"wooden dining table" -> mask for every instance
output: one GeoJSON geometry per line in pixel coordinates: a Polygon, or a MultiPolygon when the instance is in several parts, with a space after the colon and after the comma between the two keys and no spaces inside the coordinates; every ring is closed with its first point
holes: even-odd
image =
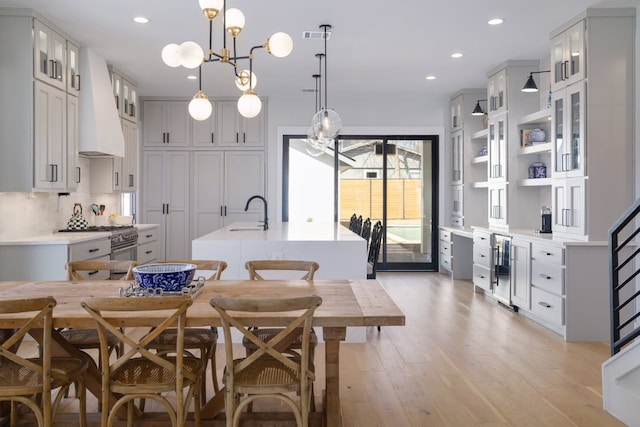
{"type": "MultiPolygon", "coordinates": [[[[272,298],[317,295],[324,301],[314,314],[314,327],[322,328],[322,335],[325,345],[325,382],[322,412],[324,425],[334,427],[342,426],[340,399],[340,345],[346,338],[346,332],[348,327],[382,326],[401,326],[405,324],[405,316],[377,280],[289,280],[285,281],[273,280],[221,280],[206,282],[203,288],[193,296],[194,303],[188,310],[187,327],[221,326],[219,315],[209,304],[211,298],[218,295],[232,297],[255,298],[272,298]]],[[[103,281],[63,282],[0,282],[0,299],[30,298],[52,296],[57,302],[53,315],[53,328],[95,328],[95,322],[80,304],[81,299],[88,296],[104,297],[119,296],[119,291],[126,281],[103,281]]],[[[163,318],[162,313],[145,312],[143,316],[136,312],[118,315],[122,327],[152,327],[158,325],[163,318]]],[[[224,392],[219,392],[207,401],[202,410],[203,425],[224,425],[216,416],[224,410],[224,392]]],[[[54,332],[53,354],[81,356],[80,352],[54,332]]],[[[86,381],[87,389],[96,396],[100,395],[101,383],[100,374],[96,365],[92,362],[86,381]]],[[[261,317],[250,315],[251,325],[269,327],[285,326],[289,319],[285,317],[261,317]]],[[[0,329],[16,327],[25,319],[19,315],[0,318],[0,329]]],[[[139,297],[142,306],[148,297],[139,297]]]]}

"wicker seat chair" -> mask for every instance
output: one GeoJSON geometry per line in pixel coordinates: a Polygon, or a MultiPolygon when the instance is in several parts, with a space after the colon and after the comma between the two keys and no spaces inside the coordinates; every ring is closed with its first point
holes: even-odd
{"type": "MultiPolygon", "coordinates": [[[[219,389],[217,374],[216,352],[218,337],[218,333],[215,327],[209,328],[186,328],[184,332],[184,349],[192,356],[191,350],[198,350],[200,357],[204,362],[206,371],[208,362],[211,368],[211,375],[214,392],[217,393],[219,389]]],[[[180,260],[176,261],[162,261],[158,263],[188,263],[196,265],[197,269],[196,275],[203,273],[207,273],[206,280],[220,280],[223,272],[227,267],[227,263],[223,261],[209,260],[180,260]]],[[[149,348],[154,349],[162,353],[175,349],[175,341],[177,337],[177,332],[175,328],[169,328],[149,343],[149,348]]],[[[200,395],[202,404],[206,403],[206,382],[202,380],[200,395]]],[[[144,404],[140,405],[144,408],[144,404]]]]}
{"type": "Polygon", "coordinates": [[[220,315],[223,328],[227,363],[223,380],[227,390],[225,395],[226,427],[238,426],[243,409],[251,405],[253,401],[262,398],[276,398],[287,404],[292,409],[298,426],[307,427],[313,394],[314,367],[309,354],[313,316],[316,308],[321,305],[322,299],[317,296],[275,299],[244,299],[220,297],[215,297],[209,302],[220,315]],[[281,313],[304,310],[302,314],[298,316],[276,335],[265,342],[249,330],[250,321],[242,320],[242,312],[261,313],[281,313]],[[255,347],[254,352],[245,358],[234,359],[232,337],[232,328],[243,334],[243,338],[251,341],[255,347]],[[300,353],[300,357],[294,357],[282,352],[287,347],[292,335],[302,334],[300,353]],[[285,393],[296,392],[300,397],[298,403],[285,393]],[[240,401],[243,396],[247,397],[240,401]]]}
{"type": "Polygon", "coordinates": [[[40,427],[48,427],[53,425],[53,420],[62,398],[68,390],[71,384],[76,383],[79,406],[79,421],[81,426],[87,426],[86,411],[86,394],[84,382],[84,374],[88,367],[88,360],[79,358],[51,358],[52,312],[57,302],[51,297],[33,299],[5,300],[0,301],[0,317],[9,316],[19,313],[33,313],[33,317],[18,328],[0,345],[0,401],[11,401],[10,426],[17,425],[17,404],[21,404],[31,409],[40,427]],[[31,333],[35,328],[42,337],[40,348],[41,356],[36,359],[26,359],[19,354],[20,344],[26,335],[31,333]],[[52,403],[52,391],[58,390],[52,403]],[[38,396],[39,401],[33,400],[33,396],[38,396]]]}
{"type": "Polygon", "coordinates": [[[190,296],[162,296],[164,297],[132,298],[102,298],[92,297],[84,298],[81,304],[95,320],[101,342],[100,355],[102,362],[102,427],[112,427],[118,408],[127,403],[128,425],[133,425],[135,409],[134,399],[153,399],[166,408],[174,427],[185,425],[188,408],[193,400],[196,427],[200,425],[200,409],[199,394],[205,363],[199,358],[186,356],[184,352],[184,335],[187,309],[194,302],[190,296]],[[144,311],[166,310],[172,313],[151,332],[138,339],[120,332],[118,317],[133,312],[140,317],[144,317],[144,311]],[[176,356],[160,355],[148,348],[148,343],[170,327],[177,329],[175,348],[170,352],[176,356]],[[126,349],[123,355],[114,360],[110,360],[108,347],[107,332],[114,334],[125,343],[126,349]],[[170,402],[164,394],[175,393],[175,408],[170,402]],[[115,393],[118,397],[111,409],[109,405],[109,396],[115,393]]]}
{"type": "MultiPolygon", "coordinates": [[[[104,271],[124,274],[119,280],[133,280],[133,268],[139,264],[134,261],[112,260],[85,260],[68,262],[66,266],[69,281],[80,281],[91,280],[91,277],[104,271]]],[[[66,340],[79,350],[99,349],[100,345],[97,330],[93,329],[64,329],[59,332],[66,340]]],[[[109,333],[110,352],[116,351],[118,355],[122,355],[122,343],[109,333]]]]}

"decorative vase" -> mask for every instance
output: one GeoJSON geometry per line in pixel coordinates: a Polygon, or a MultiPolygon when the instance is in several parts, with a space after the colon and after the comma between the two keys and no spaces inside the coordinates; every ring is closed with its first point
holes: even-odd
{"type": "Polygon", "coordinates": [[[546,135],[543,129],[532,129],[529,134],[529,140],[533,143],[538,143],[545,142],[545,139],[546,135]]]}

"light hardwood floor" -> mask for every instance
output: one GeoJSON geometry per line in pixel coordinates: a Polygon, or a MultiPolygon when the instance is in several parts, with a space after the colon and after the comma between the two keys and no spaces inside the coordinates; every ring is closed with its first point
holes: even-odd
{"type": "MultiPolygon", "coordinates": [[[[344,427],[375,427],[436,426],[459,427],[476,426],[489,427],[524,426],[547,427],[611,427],[624,425],[602,410],[601,365],[609,356],[609,343],[566,343],[560,336],[501,306],[489,298],[473,292],[471,282],[454,281],[444,274],[416,272],[412,273],[378,273],[378,279],[406,315],[406,327],[385,327],[379,332],[374,328],[367,329],[368,342],[364,344],[345,344],[341,346],[341,391],[344,427]]],[[[315,390],[320,390],[324,379],[324,349],[321,343],[316,352],[317,381],[315,390]]],[[[224,363],[222,345],[218,345],[219,379],[224,363]]],[[[89,399],[88,412],[97,412],[96,399],[89,399]]],[[[75,403],[70,398],[66,410],[75,410],[75,403]]],[[[148,410],[155,410],[152,402],[148,402],[148,410]]],[[[316,392],[317,405],[321,403],[316,392]]],[[[243,352],[239,345],[238,354],[243,352]]]]}

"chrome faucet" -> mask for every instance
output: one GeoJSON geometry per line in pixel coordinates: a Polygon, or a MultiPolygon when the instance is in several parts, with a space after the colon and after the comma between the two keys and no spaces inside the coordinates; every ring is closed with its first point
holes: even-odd
{"type": "Polygon", "coordinates": [[[254,199],[258,198],[264,202],[264,230],[268,230],[268,226],[267,207],[267,202],[265,198],[259,195],[253,195],[247,200],[246,205],[244,211],[247,211],[249,207],[250,202],[254,199]]]}

